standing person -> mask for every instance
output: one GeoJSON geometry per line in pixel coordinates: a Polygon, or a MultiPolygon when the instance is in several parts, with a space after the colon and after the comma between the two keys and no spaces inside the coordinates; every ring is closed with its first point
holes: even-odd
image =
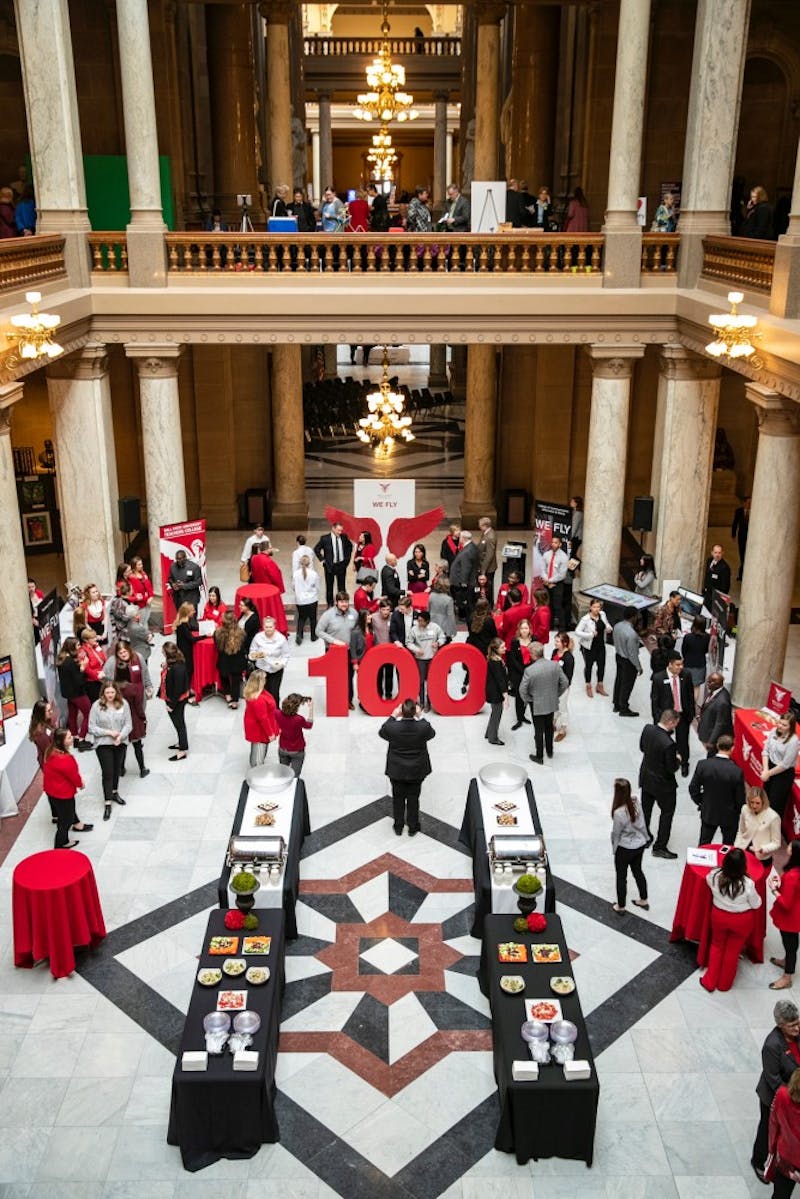
{"type": "Polygon", "coordinates": [[[200,608],[200,597],[202,578],[199,565],[194,561],[189,559],[185,550],[181,549],[177,551],[175,559],[170,568],[167,585],[173,595],[176,608],[180,608],[185,603],[192,604],[196,613],[200,608]]]}
{"type": "Polygon", "coordinates": [[[306,744],[303,731],[313,728],[313,700],[293,693],[286,697],[274,715],[280,731],[278,751],[279,760],[281,764],[290,766],[296,778],[300,777],[304,761],[306,744]],[[301,713],[300,708],[306,708],[307,716],[301,713]]]}
{"type": "Polygon", "coordinates": [[[750,198],[746,206],[744,223],[739,233],[739,237],[744,237],[763,240],[774,240],[773,215],[773,209],[769,201],[768,193],[763,186],[757,186],[751,189],[750,198]]]}
{"type": "Polygon", "coordinates": [[[731,536],[736,537],[740,562],[737,577],[738,582],[742,579],[749,527],[751,496],[746,496],[741,506],[735,509],[731,530],[731,536]]]}
{"type": "Polygon", "coordinates": [[[643,755],[639,773],[639,784],[642,804],[649,840],[652,840],[651,820],[654,804],[658,805],[660,812],[658,829],[652,851],[653,856],[673,860],[679,856],[667,848],[674,814],[676,808],[678,757],[672,734],[678,722],[677,714],[671,709],[665,709],[661,714],[658,722],[644,727],[641,734],[639,748],[643,755]]]}
{"type": "Polygon", "coordinates": [[[548,758],[552,759],[554,739],[553,719],[559,698],[568,686],[566,677],[559,664],[544,659],[544,646],[535,640],[530,647],[531,665],[525,670],[519,689],[520,699],[530,704],[535,736],[535,754],[530,754],[528,758],[538,764],[543,764],[545,751],[548,758]]]}
{"type": "Polygon", "coordinates": [[[531,722],[525,714],[525,703],[518,692],[525,671],[532,661],[531,648],[534,640],[530,624],[526,618],[518,623],[516,635],[511,642],[507,657],[509,681],[509,691],[514,696],[516,721],[512,726],[512,731],[518,730],[523,723],[530,724],[531,722]]]}
{"type": "Polygon", "coordinates": [[[250,674],[242,694],[245,700],[244,725],[244,737],[250,744],[249,762],[251,767],[257,767],[263,765],[267,755],[269,744],[278,737],[279,728],[275,715],[277,707],[275,700],[266,687],[267,677],[263,670],[257,669],[250,674]]]}
{"type": "Polygon", "coordinates": [[[723,844],[734,845],[741,811],[745,804],[744,776],[740,767],[730,759],[734,739],[725,735],[719,739],[716,756],[701,760],[696,767],[689,788],[689,794],[700,812],[701,823],[698,845],[711,844],[718,827],[721,833],[723,844]]]}
{"type": "Polygon", "coordinates": [[[381,595],[388,600],[394,608],[400,600],[402,592],[399,574],[397,570],[397,557],[392,553],[387,553],[385,564],[382,569],[380,578],[381,588],[381,595]]]}
{"type": "Polygon", "coordinates": [[[584,503],[582,495],[575,495],[570,498],[569,504],[572,514],[570,536],[568,546],[569,558],[576,559],[583,541],[584,503]]]}
{"type": "Polygon", "coordinates": [[[54,843],[56,849],[74,849],[80,842],[69,839],[70,828],[78,828],[82,831],[91,831],[93,824],[77,824],[75,798],[77,791],[83,789],[84,785],[76,760],[72,754],[73,738],[70,730],[58,729],[54,732],[52,743],[48,749],[43,763],[43,787],[51,808],[56,814],[57,826],[54,843]]]}
{"type": "Polygon", "coordinates": [[[113,643],[123,638],[130,638],[132,625],[141,623],[141,611],[133,601],[131,585],[127,579],[119,580],[116,586],[117,595],[111,600],[108,611],[110,637],[113,643]]]}
{"type": "Polygon", "coordinates": [[[478,524],[480,536],[478,547],[479,560],[478,567],[479,573],[487,576],[488,596],[491,604],[494,600],[494,581],[497,568],[497,536],[489,516],[480,517],[478,524]]]}
{"type": "Polygon", "coordinates": [[[254,547],[265,541],[269,544],[269,539],[267,535],[263,524],[258,524],[250,535],[246,539],[242,549],[240,563],[240,581],[246,583],[250,581],[250,569],[249,565],[251,556],[254,552],[254,547]]]}
{"type": "Polygon", "coordinates": [[[630,709],[630,698],[637,676],[643,674],[639,658],[640,638],[635,626],[637,616],[635,607],[626,608],[622,619],[614,625],[612,636],[615,651],[616,665],[616,674],[613,691],[613,711],[623,717],[637,717],[638,713],[630,709]]]}
{"type": "Polygon", "coordinates": [[[342,522],[336,521],[331,524],[330,532],[321,537],[314,548],[314,554],[323,564],[326,587],[326,602],[329,608],[334,605],[334,590],[344,591],[346,584],[346,571],[352,555],[353,546],[349,538],[345,535],[342,522]]]}
{"type": "Polygon", "coordinates": [[[426,592],[430,585],[430,566],[425,554],[425,548],[420,542],[413,547],[412,556],[406,562],[408,591],[413,594],[426,592]]]}
{"type": "Polygon", "coordinates": [[[353,605],[359,614],[363,611],[367,611],[370,615],[377,611],[379,604],[378,599],[374,597],[375,580],[371,577],[367,577],[356,589],[353,600],[353,605]]]}
{"type": "Polygon", "coordinates": [[[534,606],[531,616],[531,626],[534,638],[545,646],[548,644],[554,615],[551,605],[551,593],[544,586],[533,591],[534,606]]]}
{"type": "Polygon", "coordinates": [[[363,609],[357,613],[357,619],[350,636],[349,653],[349,667],[353,680],[358,672],[359,667],[367,652],[373,646],[373,639],[371,631],[371,614],[367,609],[363,609]]]}
{"type": "Polygon", "coordinates": [[[84,751],[92,747],[87,738],[88,722],[91,703],[88,697],[84,680],[85,666],[78,657],[78,640],[74,637],[68,637],[64,642],[58,655],[56,663],[61,697],[68,702],[68,727],[71,734],[77,738],[76,745],[79,750],[84,751]]]}
{"type": "Polygon", "coordinates": [[[707,679],[706,694],[700,712],[697,727],[697,733],[710,755],[714,753],[719,738],[724,735],[733,736],[733,720],[731,696],[724,684],[724,679],[721,673],[714,671],[707,679]]]}
{"type": "Polygon", "coordinates": [[[487,656],[487,668],[485,700],[491,707],[490,718],[485,733],[485,738],[493,745],[505,745],[498,737],[503,708],[508,703],[509,676],[504,661],[506,650],[504,641],[500,638],[494,638],[489,644],[487,656]]]}
{"type": "Polygon", "coordinates": [[[89,718],[89,729],[100,766],[104,799],[104,820],[110,819],[112,802],[124,807],[126,801],[119,796],[118,786],[125,750],[124,743],[132,731],[132,723],[129,705],[123,698],[117,684],[109,680],[103,685],[99,699],[92,705],[89,718]]]}
{"type": "Polygon", "coordinates": [[[227,610],[214,634],[214,641],[217,654],[217,667],[222,683],[225,699],[229,707],[234,710],[238,708],[243,673],[246,667],[246,656],[244,648],[246,636],[245,632],[237,621],[232,610],[227,610]]]}
{"type": "Polygon", "coordinates": [[[565,232],[585,233],[589,231],[589,212],[588,203],[581,187],[576,186],[568,205],[567,213],[563,228],[565,232]]]}
{"type": "Polygon", "coordinates": [[[669,593],[667,601],[660,607],[656,611],[651,632],[657,637],[668,635],[674,638],[681,633],[682,626],[681,621],[681,596],[679,591],[674,590],[669,593]]]}
{"type": "Polygon", "coordinates": [[[338,591],[335,606],[328,608],[318,623],[317,630],[325,645],[326,651],[334,646],[344,646],[348,651],[348,700],[350,710],[354,710],[353,693],[353,669],[349,651],[352,633],[357,621],[357,613],[350,603],[349,594],[345,591],[338,591]]]}
{"type": "Polygon", "coordinates": [[[451,596],[449,578],[440,575],[433,582],[429,599],[428,608],[432,621],[439,625],[445,637],[445,644],[450,643],[457,633],[454,603],[451,596]]]}
{"type": "Polygon", "coordinates": [[[220,590],[217,586],[211,586],[208,590],[207,600],[201,618],[204,621],[212,621],[217,628],[221,626],[224,616],[227,611],[227,606],[222,600],[220,590]]]}
{"type": "Polygon", "coordinates": [[[268,542],[263,542],[254,547],[254,551],[250,560],[251,580],[252,584],[269,584],[277,587],[281,595],[285,591],[285,587],[281,570],[273,557],[273,552],[268,542]]]}
{"type": "Polygon", "coordinates": [[[416,660],[420,678],[419,705],[426,713],[432,710],[427,690],[427,679],[431,662],[435,654],[445,643],[445,637],[441,628],[432,621],[428,611],[420,611],[417,616],[417,620],[413,623],[405,644],[416,660]]]}
{"type": "Polygon", "coordinates": [[[711,612],[713,591],[718,591],[726,595],[730,593],[731,575],[730,565],[724,560],[722,544],[713,544],[711,555],[706,565],[703,586],[703,594],[705,607],[711,612]]]}
{"type": "Polygon", "coordinates": [[[773,855],[780,847],[782,838],[780,817],[771,809],[768,797],[762,787],[748,787],[746,803],[742,807],[739,817],[738,830],[734,843],[736,847],[751,851],[767,869],[771,868],[773,855]]]}
{"type": "Polygon", "coordinates": [[[468,615],[478,573],[479,554],[470,531],[462,530],[459,535],[459,549],[450,566],[450,578],[451,592],[459,616],[464,620],[468,615]]]}
{"type": "Polygon", "coordinates": [[[97,585],[92,583],[84,588],[82,605],[86,615],[86,626],[93,628],[101,642],[105,641],[107,634],[106,622],[107,612],[106,603],[97,585]]]}
{"type": "MultiPolygon", "coordinates": [[[[490,643],[499,634],[492,615],[489,600],[481,597],[475,604],[470,620],[466,643],[477,648],[483,657],[487,656],[490,643]]],[[[466,694],[469,684],[469,670],[464,666],[464,677],[462,685],[462,694],[466,694]]]]}
{"type": "Polygon", "coordinates": [[[795,1003],[782,998],[773,1007],[773,1019],[775,1026],[769,1033],[763,1043],[761,1051],[762,1069],[756,1089],[760,1107],[760,1118],[751,1156],[751,1164],[760,1182],[765,1182],[764,1167],[769,1147],[769,1135],[770,1111],[778,1089],[789,1081],[797,1069],[800,1061],[800,1045],[797,1040],[800,1035],[800,1011],[795,1003]]]}
{"type": "Polygon", "coordinates": [[[298,232],[316,232],[316,221],[312,205],[308,202],[302,188],[295,188],[293,194],[293,202],[287,206],[289,214],[296,218],[298,232]]]}
{"type": "Polygon", "coordinates": [[[592,599],[587,613],[582,616],[575,629],[575,637],[580,647],[584,662],[584,674],[586,695],[592,699],[594,693],[592,682],[593,669],[597,669],[597,683],[596,688],[598,695],[607,696],[603,681],[604,677],[606,656],[606,636],[612,632],[610,624],[603,610],[603,602],[598,599],[592,599]]]}
{"type": "Polygon", "coordinates": [[[293,586],[297,611],[296,644],[302,644],[305,626],[308,621],[311,642],[318,640],[316,630],[319,593],[319,577],[313,566],[310,552],[303,552],[299,560],[299,565],[293,575],[293,586]]]}
{"type": "MultiPolygon", "coordinates": [[[[781,1086],[776,1093],[770,1113],[768,1142],[769,1152],[773,1162],[770,1178],[773,1183],[773,1199],[787,1199],[792,1195],[796,1183],[800,1181],[800,1069],[795,1069],[786,1085],[781,1086]]],[[[766,1173],[764,1181],[768,1180],[766,1173]]]]}
{"type": "MultiPolygon", "coordinates": [[[[531,604],[523,600],[520,588],[514,587],[507,592],[507,605],[498,619],[499,623],[498,632],[503,639],[508,651],[516,635],[520,623],[524,620],[533,628],[533,613],[534,609],[531,604]]],[[[533,635],[532,639],[546,642],[549,636],[549,620],[550,616],[548,600],[548,594],[544,592],[546,612],[543,617],[541,613],[536,627],[541,630],[547,630],[544,638],[533,635]]],[[[543,588],[538,593],[541,599],[543,588]]]]}
{"type": "Polygon", "coordinates": [[[379,736],[389,743],[385,771],[391,783],[393,804],[393,825],[396,835],[402,835],[403,827],[407,823],[410,837],[420,832],[419,799],[423,781],[432,771],[427,744],[436,734],[429,722],[421,716],[420,710],[414,700],[407,699],[395,709],[379,730],[379,736]]]}
{"type": "Polygon", "coordinates": [[[684,666],[684,675],[688,676],[693,686],[695,706],[700,702],[700,695],[706,678],[707,666],[707,658],[710,640],[709,635],[706,631],[706,625],[704,617],[698,616],[693,620],[690,632],[684,636],[682,644],[682,651],[684,666]]]}
{"type": "MultiPolygon", "coordinates": [[[[150,772],[145,766],[142,743],[147,733],[146,702],[153,694],[147,663],[133,651],[129,642],[121,641],[116,644],[105,665],[104,672],[106,679],[116,683],[123,698],[129,706],[132,726],[128,739],[133,748],[141,779],[147,777],[150,772]]],[[[123,746],[119,774],[125,776],[125,762],[127,746],[123,746]]]]}
{"type": "Polygon", "coordinates": [[[799,746],[796,730],[796,718],[793,712],[787,712],[779,718],[776,728],[771,731],[766,740],[762,753],[762,763],[761,778],[772,807],[782,819],[787,802],[793,786],[799,746]]]}
{"type": "Polygon", "coordinates": [[[131,559],[131,570],[128,578],[131,588],[131,600],[139,607],[141,623],[145,629],[149,629],[151,607],[154,591],[152,583],[144,568],[142,557],[137,556],[131,559]]]}
{"type": "Polygon", "coordinates": [[[614,792],[611,811],[612,822],[611,841],[615,867],[617,900],[612,906],[616,913],[626,912],[627,884],[627,873],[629,868],[637,885],[639,898],[633,900],[634,905],[649,911],[647,882],[642,867],[643,853],[649,841],[641,805],[632,794],[630,780],[618,777],[614,782],[614,792]]]}
{"type": "Polygon", "coordinates": [[[691,678],[685,674],[683,660],[680,654],[674,651],[670,654],[666,670],[655,675],[652,682],[651,699],[653,722],[657,724],[661,711],[670,707],[679,717],[675,732],[675,740],[680,760],[682,777],[688,777],[690,756],[689,743],[689,731],[695,714],[694,691],[691,678]]]}
{"type": "Polygon", "coordinates": [[[195,606],[190,601],[181,604],[176,615],[173,628],[176,643],[183,656],[191,693],[189,703],[194,705],[197,701],[192,686],[194,671],[194,646],[200,635],[195,606]]]}
{"type": "Polygon", "coordinates": [[[461,526],[456,523],[450,525],[447,536],[443,539],[440,549],[440,556],[447,564],[449,570],[460,548],[460,540],[461,526]]]}
{"type": "Polygon", "coordinates": [[[242,649],[246,659],[253,639],[260,630],[261,624],[260,617],[253,601],[249,598],[244,596],[239,600],[240,614],[238,623],[245,635],[242,649]]]}
{"type": "MultiPolygon", "coordinates": [[[[389,643],[392,612],[391,604],[385,599],[381,599],[377,610],[372,617],[372,630],[373,642],[375,646],[389,643]]],[[[392,699],[394,668],[388,664],[379,668],[377,678],[377,691],[380,699],[392,699]]]]}
{"type": "Polygon", "coordinates": [[[733,986],[739,957],[753,929],[755,910],[761,907],[762,901],[753,881],[748,875],[746,856],[742,850],[733,848],[725,856],[720,868],[710,871],[705,880],[712,893],[711,938],[707,971],[700,979],[700,985],[707,991],[727,991],[733,986]]]}
{"type": "Polygon", "coordinates": [[[529,604],[529,590],[522,580],[521,574],[516,569],[508,572],[507,580],[500,584],[496,601],[496,610],[501,613],[507,610],[511,605],[510,594],[512,590],[516,590],[520,596],[520,603],[529,604]]]}
{"type": "Polygon", "coordinates": [[[403,596],[398,602],[397,606],[392,614],[389,625],[389,640],[393,643],[398,643],[404,646],[407,645],[414,618],[413,604],[410,596],[403,596]]]}
{"type": "Polygon", "coordinates": [[[568,714],[569,692],[574,672],[575,663],[574,658],[574,642],[568,633],[562,632],[557,634],[551,660],[557,662],[564,672],[568,685],[567,689],[560,696],[555,718],[555,742],[561,741],[567,736],[568,728],[568,714]]]}
{"type": "Polygon", "coordinates": [[[650,554],[645,554],[640,557],[639,564],[639,569],[634,576],[635,592],[639,594],[648,596],[653,594],[653,590],[656,578],[654,559],[650,554]]]}
{"type": "Polygon", "coordinates": [[[770,875],[770,886],[776,898],[771,911],[771,919],[780,933],[784,951],[783,959],[771,957],[770,962],[782,970],[783,975],[768,985],[773,991],[792,987],[800,941],[800,841],[794,839],[789,845],[789,858],[779,879],[776,875],[770,875]]]}
{"type": "Polygon", "coordinates": [[[160,696],[165,702],[168,714],[178,736],[178,741],[168,748],[178,751],[169,761],[180,761],[186,758],[188,751],[188,739],[185,720],[185,709],[190,693],[188,675],[183,655],[174,643],[167,641],[163,645],[164,664],[161,677],[160,696]]]}
{"type": "MultiPolygon", "coordinates": [[[[39,769],[43,768],[44,761],[46,754],[53,742],[53,735],[58,726],[53,708],[49,701],[44,699],[37,699],[34,704],[31,713],[28,732],[28,738],[36,747],[37,758],[39,769]]],[[[55,813],[53,815],[55,823],[55,813]]]]}
{"type": "Polygon", "coordinates": [[[296,538],[296,544],[295,548],[292,552],[292,558],[291,571],[293,576],[300,567],[302,558],[307,555],[311,564],[313,557],[312,552],[308,546],[306,537],[302,534],[298,534],[296,538]]]}
{"type": "Polygon", "coordinates": [[[367,530],[362,530],[359,534],[354,550],[353,557],[353,565],[356,572],[357,581],[360,581],[359,574],[365,565],[370,567],[374,566],[374,558],[375,554],[371,532],[367,530]]]}
{"type": "Polygon", "coordinates": [[[274,617],[268,616],[263,619],[262,631],[253,638],[248,655],[251,662],[266,674],[266,687],[277,705],[280,698],[280,688],[284,671],[289,661],[288,641],[285,635],[278,631],[274,617]]]}
{"type": "Polygon", "coordinates": [[[550,601],[553,612],[553,622],[557,630],[561,631],[569,620],[570,614],[563,611],[563,603],[569,560],[562,547],[562,538],[555,534],[551,539],[550,547],[543,552],[543,583],[550,593],[550,601]]]}
{"type": "Polygon", "coordinates": [[[97,634],[92,628],[87,627],[81,632],[80,645],[78,651],[78,659],[82,669],[85,688],[90,704],[96,701],[99,696],[101,682],[103,675],[106,658],[104,651],[99,646],[97,634]]]}

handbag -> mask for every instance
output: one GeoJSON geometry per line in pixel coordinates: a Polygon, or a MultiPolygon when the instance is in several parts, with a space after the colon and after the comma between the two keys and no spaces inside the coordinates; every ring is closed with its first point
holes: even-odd
{"type": "Polygon", "coordinates": [[[240,565],[239,577],[241,582],[247,584],[250,580],[250,568],[248,562],[242,562],[240,565]]]}

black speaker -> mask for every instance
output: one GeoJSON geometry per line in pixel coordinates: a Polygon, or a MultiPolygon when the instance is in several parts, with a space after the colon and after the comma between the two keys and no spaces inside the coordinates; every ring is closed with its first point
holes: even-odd
{"type": "Polygon", "coordinates": [[[137,532],[141,527],[141,514],[139,497],[126,496],[118,498],[119,531],[127,534],[137,532]]]}
{"type": "Polygon", "coordinates": [[[636,530],[650,532],[653,526],[654,498],[651,496],[638,496],[634,498],[633,515],[631,527],[636,530]]]}

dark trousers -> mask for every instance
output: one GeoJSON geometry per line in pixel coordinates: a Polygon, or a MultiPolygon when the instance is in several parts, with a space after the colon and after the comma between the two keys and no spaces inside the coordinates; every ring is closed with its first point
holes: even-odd
{"type": "Polygon", "coordinates": [[[223,694],[231,696],[232,701],[238,702],[240,697],[241,684],[242,680],[241,671],[230,675],[221,673],[220,676],[223,687],[223,694]]]}
{"type": "Polygon", "coordinates": [[[690,759],[689,740],[689,733],[690,723],[685,713],[681,712],[679,720],[675,730],[675,742],[678,753],[681,759],[681,768],[688,768],[690,759]]]}
{"type": "Polygon", "coordinates": [[[613,692],[613,706],[615,711],[623,712],[629,710],[629,701],[637,676],[636,667],[627,659],[616,653],[616,674],[613,692]]]}
{"type": "Polygon", "coordinates": [[[378,694],[381,699],[388,699],[392,697],[394,690],[394,668],[390,665],[385,665],[379,668],[377,679],[377,684],[378,694]]]}
{"type": "MultiPolygon", "coordinates": [[[[782,818],[794,781],[794,771],[786,770],[768,778],[764,788],[770,801],[770,805],[782,818]]],[[[768,762],[769,768],[773,769],[774,763],[768,762]]]]}
{"type": "Polygon", "coordinates": [[[722,838],[722,843],[732,846],[737,834],[738,821],[734,818],[732,823],[722,826],[701,821],[699,845],[704,845],[714,843],[714,836],[719,826],[722,838]]]}
{"type": "Polygon", "coordinates": [[[531,714],[534,728],[535,754],[537,758],[542,758],[546,750],[548,758],[553,756],[554,728],[553,720],[554,713],[548,713],[541,715],[534,715],[531,709],[531,714]]]}
{"type": "Polygon", "coordinates": [[[65,799],[47,796],[51,806],[51,811],[55,812],[58,822],[56,831],[54,845],[56,849],[65,847],[69,840],[69,835],[72,824],[77,822],[74,796],[70,799],[65,799]]]}
{"type": "Polygon", "coordinates": [[[308,622],[310,634],[313,640],[316,636],[317,612],[318,604],[315,602],[310,604],[297,605],[297,625],[296,636],[298,641],[302,640],[306,621],[308,622]]]}
{"type": "Polygon", "coordinates": [[[120,774],[124,757],[125,745],[98,745],[95,750],[101,770],[103,795],[105,803],[110,803],[113,795],[117,794],[120,774]]]}
{"type": "Polygon", "coordinates": [[[768,1138],[770,1114],[770,1107],[760,1102],[760,1116],[751,1156],[751,1164],[759,1168],[763,1168],[768,1152],[768,1138]]]}
{"type": "Polygon", "coordinates": [[[417,663],[420,679],[419,700],[419,704],[422,708],[426,703],[428,698],[427,693],[427,679],[431,661],[430,659],[417,659],[417,663]]]}
{"type": "Polygon", "coordinates": [[[74,738],[81,740],[85,739],[88,729],[88,721],[91,704],[88,694],[68,699],[68,728],[74,738]]]}
{"type": "Polygon", "coordinates": [[[658,829],[653,846],[654,849],[667,849],[673,819],[676,808],[676,792],[666,795],[654,795],[643,790],[641,794],[642,808],[648,833],[651,836],[651,818],[654,805],[657,803],[660,810],[658,829]]]}
{"type": "Polygon", "coordinates": [[[616,890],[618,906],[625,907],[627,894],[627,872],[630,868],[638,889],[640,899],[646,901],[648,897],[647,882],[642,869],[642,860],[645,846],[641,846],[636,849],[631,849],[620,846],[615,851],[616,890]]]}
{"type": "Polygon", "coordinates": [[[800,941],[800,934],[793,932],[787,932],[780,930],[781,939],[784,947],[785,957],[785,961],[784,970],[787,975],[791,975],[795,974],[798,949],[798,945],[800,941]]]}
{"type": "Polygon", "coordinates": [[[490,718],[487,727],[485,736],[490,742],[498,740],[499,727],[501,720],[503,708],[503,702],[491,704],[490,718]]]}
{"type": "Polygon", "coordinates": [[[594,638],[590,649],[581,649],[584,660],[584,677],[586,684],[591,683],[593,666],[597,667],[597,683],[603,682],[605,669],[606,651],[602,635],[594,638]]]}
{"type": "Polygon", "coordinates": [[[773,1183],[772,1199],[788,1199],[793,1194],[795,1186],[795,1182],[779,1171],[776,1170],[773,1183]]]}
{"type": "Polygon", "coordinates": [[[564,611],[565,590],[565,586],[563,582],[557,582],[553,586],[548,588],[550,595],[550,605],[552,613],[552,625],[555,630],[560,631],[566,627],[566,615],[564,611]]]}
{"type": "Polygon", "coordinates": [[[517,692],[514,696],[516,722],[521,723],[526,715],[526,705],[524,701],[517,692]]]}
{"type": "Polygon", "coordinates": [[[276,705],[280,705],[280,688],[282,681],[284,671],[281,669],[277,671],[266,673],[266,677],[265,688],[275,701],[276,705]]]}
{"type": "MultiPolygon", "coordinates": [[[[142,742],[141,740],[130,742],[133,748],[136,761],[140,771],[144,770],[145,766],[142,742]]],[[[120,770],[120,774],[124,774],[126,765],[127,745],[123,743],[122,750],[123,750],[120,770]]]]}
{"type": "Polygon", "coordinates": [[[172,708],[168,708],[168,713],[171,721],[176,731],[178,740],[178,749],[182,752],[188,751],[188,740],[185,719],[185,714],[186,700],[180,700],[172,708]]]}
{"type": "Polygon", "coordinates": [[[326,585],[326,600],[328,607],[332,607],[334,602],[334,591],[345,590],[346,568],[346,563],[342,562],[332,566],[325,566],[324,569],[326,585]]]}
{"type": "Polygon", "coordinates": [[[402,830],[404,823],[408,824],[409,829],[413,831],[419,828],[419,799],[423,780],[404,780],[392,779],[391,783],[392,787],[393,813],[394,826],[396,830],[402,830]]]}

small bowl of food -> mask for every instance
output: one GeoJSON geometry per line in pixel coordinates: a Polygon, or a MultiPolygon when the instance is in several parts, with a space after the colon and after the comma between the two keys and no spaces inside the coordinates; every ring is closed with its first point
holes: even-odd
{"type": "Polygon", "coordinates": [[[270,969],[267,967],[254,966],[247,969],[245,977],[248,983],[254,985],[263,985],[270,979],[270,969]]]}
{"type": "Polygon", "coordinates": [[[247,964],[245,958],[228,958],[223,962],[222,969],[226,975],[233,977],[242,975],[247,970],[247,964]]]}
{"type": "Polygon", "coordinates": [[[200,985],[207,987],[211,987],[216,985],[222,980],[222,973],[220,969],[216,968],[201,968],[197,975],[197,980],[200,985]]]}
{"type": "Polygon", "coordinates": [[[550,980],[550,986],[552,991],[559,995],[567,995],[575,992],[575,984],[574,979],[568,976],[553,976],[550,980]]]}
{"type": "Polygon", "coordinates": [[[521,975],[503,975],[500,979],[500,987],[505,993],[513,995],[521,994],[525,989],[525,982],[521,975]]]}
{"type": "Polygon", "coordinates": [[[241,1034],[247,1034],[251,1035],[257,1032],[261,1025],[261,1017],[257,1012],[249,1010],[245,1010],[236,1014],[233,1019],[233,1027],[235,1032],[241,1034]]]}

